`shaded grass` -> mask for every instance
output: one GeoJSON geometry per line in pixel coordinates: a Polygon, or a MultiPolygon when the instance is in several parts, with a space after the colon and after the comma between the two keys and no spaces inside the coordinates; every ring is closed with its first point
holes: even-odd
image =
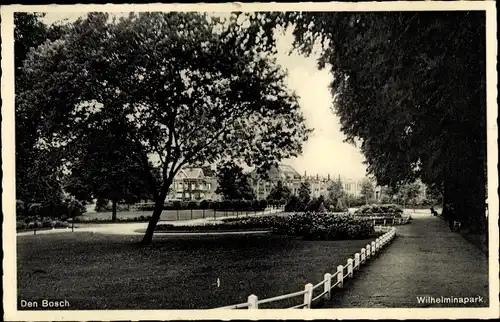
{"type": "MultiPolygon", "coordinates": [[[[67,299],[71,305],[70,309],[205,309],[246,302],[248,295],[255,294],[261,299],[301,290],[306,283],[318,283],[326,272],[335,273],[335,268],[372,240],[330,241],[305,241],[294,238],[272,235],[189,236],[183,237],[156,236],[154,247],[141,247],[136,244],[142,236],[125,236],[82,233],[59,233],[61,234],[18,237],[17,247],[18,269],[18,300],[67,299]],[[215,284],[220,278],[220,288],[215,284]]],[[[293,306],[303,300],[301,296],[285,303],[267,304],[264,308],[293,306]]]]}

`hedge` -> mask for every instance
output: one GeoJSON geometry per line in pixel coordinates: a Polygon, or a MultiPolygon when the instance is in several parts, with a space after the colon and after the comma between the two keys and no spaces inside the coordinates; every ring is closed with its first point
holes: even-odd
{"type": "MultiPolygon", "coordinates": [[[[204,200],[199,202],[193,201],[173,201],[165,202],[163,206],[163,210],[181,210],[212,209],[226,211],[261,211],[266,209],[268,205],[266,200],[226,200],[220,201],[204,200]]],[[[138,204],[137,209],[141,211],[154,211],[154,203],[138,204]]]]}
{"type": "Polygon", "coordinates": [[[57,202],[29,203],[25,203],[19,200],[16,201],[16,217],[22,221],[27,218],[58,218],[63,220],[70,217],[74,217],[82,215],[86,210],[84,204],[77,200],[70,200],[64,200],[57,202]]]}
{"type": "Polygon", "coordinates": [[[392,218],[393,217],[397,218],[402,216],[403,212],[401,208],[396,205],[392,204],[385,205],[365,205],[361,207],[355,211],[355,215],[360,216],[373,216],[388,217],[392,218]]]}
{"type": "Polygon", "coordinates": [[[49,218],[45,218],[42,220],[37,220],[17,221],[16,224],[16,230],[18,231],[39,228],[37,229],[46,228],[62,228],[69,227],[69,223],[67,221],[63,221],[58,219],[49,218]]]}

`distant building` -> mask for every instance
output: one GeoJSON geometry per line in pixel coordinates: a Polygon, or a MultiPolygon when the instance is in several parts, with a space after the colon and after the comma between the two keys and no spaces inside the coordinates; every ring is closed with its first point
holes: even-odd
{"type": "Polygon", "coordinates": [[[169,194],[168,193],[167,199],[174,200],[179,200],[198,201],[206,199],[210,199],[215,200],[220,198],[215,192],[217,185],[217,178],[205,176],[203,170],[200,168],[182,168],[176,175],[173,180],[169,194]]]}
{"type": "Polygon", "coordinates": [[[359,197],[361,195],[361,191],[362,187],[361,180],[343,179],[342,181],[344,190],[346,193],[351,195],[355,197],[359,197]]]}
{"type": "MultiPolygon", "coordinates": [[[[327,175],[329,176],[310,175],[308,176],[306,171],[302,176],[291,166],[282,164],[277,167],[271,167],[267,174],[269,178],[265,180],[259,177],[255,170],[251,172],[251,177],[253,180],[253,187],[258,199],[266,199],[273,187],[277,185],[278,181],[281,181],[283,185],[288,187],[293,194],[297,194],[301,183],[304,182],[309,182],[311,191],[311,197],[318,197],[322,195],[326,197],[328,193],[328,187],[332,184],[335,179],[333,176],[327,175]]],[[[360,181],[352,180],[346,180],[341,178],[345,191],[356,196],[360,196],[361,186],[360,181]]]]}
{"type": "Polygon", "coordinates": [[[299,173],[289,165],[279,165],[278,167],[272,166],[267,173],[267,179],[262,179],[258,174],[256,170],[253,170],[250,174],[252,181],[252,185],[256,195],[256,199],[266,199],[273,187],[276,186],[279,181],[281,181],[283,185],[288,187],[292,192],[292,193],[296,193],[300,185],[301,181],[301,177],[299,173]]]}

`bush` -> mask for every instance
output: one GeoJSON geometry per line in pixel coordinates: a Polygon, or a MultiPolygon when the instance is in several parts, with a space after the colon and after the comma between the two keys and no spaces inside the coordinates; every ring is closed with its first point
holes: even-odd
{"type": "Polygon", "coordinates": [[[347,214],[337,214],[313,212],[314,213],[307,212],[293,215],[281,225],[276,228],[277,232],[291,236],[298,236],[312,240],[330,240],[353,239],[364,239],[369,237],[374,231],[373,223],[365,220],[359,219],[347,214]]]}
{"type": "Polygon", "coordinates": [[[17,221],[16,224],[16,230],[23,230],[28,229],[28,223],[23,222],[21,221],[17,221]]]}
{"type": "Polygon", "coordinates": [[[191,209],[195,210],[196,209],[200,209],[200,208],[199,204],[195,201],[189,201],[187,204],[187,209],[188,209],[192,210],[191,209]]]}
{"type": "Polygon", "coordinates": [[[27,222],[28,219],[32,221],[36,218],[56,218],[65,219],[72,216],[78,216],[82,214],[87,210],[84,204],[77,200],[67,199],[59,202],[49,201],[41,203],[30,203],[26,204],[21,201],[16,201],[16,214],[18,219],[27,222]]]}
{"type": "Polygon", "coordinates": [[[16,216],[17,218],[21,218],[25,216],[26,207],[24,202],[20,200],[16,200],[16,216]]]}
{"type": "Polygon", "coordinates": [[[298,196],[296,195],[292,195],[289,199],[285,206],[285,210],[286,212],[290,212],[299,211],[297,208],[297,207],[300,202],[300,200],[298,196]]]}
{"type": "Polygon", "coordinates": [[[260,209],[258,210],[264,210],[266,209],[268,205],[267,201],[263,199],[264,200],[261,200],[259,201],[260,205],[260,209]]]}
{"type": "Polygon", "coordinates": [[[304,210],[306,211],[313,212],[317,211],[319,207],[319,201],[318,199],[314,197],[308,202],[304,210]]]}
{"type": "Polygon", "coordinates": [[[200,203],[200,209],[209,209],[210,203],[209,205],[209,201],[205,200],[202,200],[200,203]]]}
{"type": "Polygon", "coordinates": [[[108,200],[107,200],[100,198],[96,200],[96,203],[95,208],[94,208],[96,212],[103,212],[107,211],[105,209],[109,203],[108,200]]]}
{"type": "Polygon", "coordinates": [[[356,210],[355,215],[360,216],[380,216],[395,217],[397,218],[402,216],[403,210],[396,205],[392,204],[385,205],[365,205],[356,210]]]}
{"type": "Polygon", "coordinates": [[[16,222],[16,230],[22,230],[47,228],[51,229],[52,228],[65,228],[69,226],[69,223],[66,221],[47,217],[42,220],[35,220],[32,218],[25,222],[20,221],[16,222]]]}

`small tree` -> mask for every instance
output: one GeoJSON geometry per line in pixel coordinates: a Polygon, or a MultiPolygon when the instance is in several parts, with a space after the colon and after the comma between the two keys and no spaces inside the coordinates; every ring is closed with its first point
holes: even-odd
{"type": "Polygon", "coordinates": [[[337,180],[333,182],[329,185],[327,190],[328,190],[327,198],[328,198],[330,203],[334,205],[336,205],[339,199],[343,198],[344,196],[344,190],[342,182],[340,178],[337,179],[337,180]]]}
{"type": "Polygon", "coordinates": [[[414,182],[414,183],[405,184],[399,188],[399,195],[400,197],[403,201],[403,208],[407,205],[415,205],[416,199],[419,195],[421,190],[420,186],[418,183],[414,182]]]}
{"type": "Polygon", "coordinates": [[[291,191],[288,187],[283,185],[282,181],[281,180],[277,182],[276,186],[273,187],[267,197],[268,202],[272,203],[274,205],[278,205],[283,201],[281,200],[286,200],[290,197],[291,193],[291,191]]]}
{"type": "Polygon", "coordinates": [[[374,194],[374,188],[373,184],[371,180],[367,178],[366,178],[362,180],[361,185],[361,189],[360,193],[361,195],[364,199],[366,204],[373,198],[374,194]]]}
{"type": "Polygon", "coordinates": [[[311,192],[310,183],[306,181],[307,182],[301,182],[301,183],[297,191],[299,200],[302,204],[307,205],[311,199],[311,192]]]}
{"type": "Polygon", "coordinates": [[[226,200],[251,200],[255,199],[255,194],[250,183],[250,179],[248,174],[243,173],[243,168],[230,160],[219,165],[217,171],[217,180],[218,184],[216,192],[222,195],[226,200]]]}

